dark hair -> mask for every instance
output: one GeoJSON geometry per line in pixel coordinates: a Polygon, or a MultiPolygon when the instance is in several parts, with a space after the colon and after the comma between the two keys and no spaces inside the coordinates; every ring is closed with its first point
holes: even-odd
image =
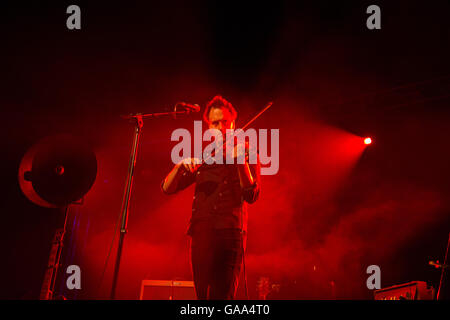
{"type": "Polygon", "coordinates": [[[203,120],[208,123],[209,121],[209,114],[211,109],[216,108],[224,108],[228,110],[230,112],[232,121],[236,119],[237,117],[237,113],[232,104],[225,99],[221,96],[220,95],[216,95],[206,106],[203,116],[203,120]]]}

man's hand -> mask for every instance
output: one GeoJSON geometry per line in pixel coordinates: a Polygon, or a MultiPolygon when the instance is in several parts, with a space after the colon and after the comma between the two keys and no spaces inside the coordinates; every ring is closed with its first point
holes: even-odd
{"type": "Polygon", "coordinates": [[[183,167],[189,172],[194,173],[198,168],[201,164],[200,160],[196,158],[187,158],[177,163],[165,179],[162,185],[162,189],[165,193],[170,194],[177,192],[178,188],[178,182],[182,175],[183,171],[179,169],[183,167]]]}
{"type": "Polygon", "coordinates": [[[191,172],[192,173],[193,173],[200,167],[201,163],[201,161],[197,158],[187,158],[183,160],[182,160],[179,165],[183,165],[186,170],[191,172]]]}
{"type": "Polygon", "coordinates": [[[254,154],[252,152],[256,152],[256,149],[254,150],[250,148],[248,143],[244,143],[239,143],[235,145],[231,145],[228,149],[231,153],[231,157],[234,159],[234,163],[240,164],[244,164],[249,163],[249,160],[252,159],[249,155],[254,154]]]}
{"type": "Polygon", "coordinates": [[[246,151],[246,147],[245,144],[241,143],[236,145],[235,145],[233,149],[233,155],[232,153],[233,158],[238,159],[239,159],[242,157],[244,157],[245,160],[246,151]]]}

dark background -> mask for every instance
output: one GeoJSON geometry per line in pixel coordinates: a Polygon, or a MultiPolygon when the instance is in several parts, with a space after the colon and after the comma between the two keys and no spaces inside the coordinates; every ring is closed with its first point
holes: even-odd
{"type": "MultiPolygon", "coordinates": [[[[280,128],[280,170],[278,175],[263,177],[263,192],[258,202],[250,208],[247,272],[250,297],[256,298],[256,282],[261,275],[282,286],[275,299],[371,299],[372,293],[365,287],[367,265],[380,265],[383,287],[420,279],[438,287],[440,271],[428,265],[428,260],[443,260],[450,228],[449,180],[449,135],[450,50],[449,1],[418,1],[299,1],[250,3],[232,2],[111,2],[1,3],[2,70],[0,103],[2,110],[2,184],[1,299],[37,299],[54,231],[62,223],[59,210],[37,207],[22,194],[17,179],[19,163],[26,151],[41,138],[65,132],[81,137],[96,152],[99,168],[97,178],[83,205],[70,208],[69,231],[62,264],[82,266],[82,291],[65,291],[62,279],[58,284],[59,292],[73,299],[95,299],[108,297],[114,253],[101,286],[100,279],[119,211],[133,127],[119,116],[127,113],[169,111],[178,100],[203,105],[216,94],[221,94],[238,108],[240,126],[270,100],[275,105],[255,124],[256,128],[280,128]],[[340,150],[340,140],[372,136],[374,144],[355,153],[340,150]],[[381,7],[382,30],[366,29],[366,8],[373,3],[381,7]],[[66,8],[72,4],[80,5],[82,30],[66,29],[66,8]]],[[[184,233],[188,220],[192,189],[171,199],[160,194],[159,183],[170,169],[170,134],[175,128],[192,126],[191,119],[146,121],[136,168],[137,172],[117,297],[136,300],[142,279],[190,279],[187,238],[184,233]]]]}

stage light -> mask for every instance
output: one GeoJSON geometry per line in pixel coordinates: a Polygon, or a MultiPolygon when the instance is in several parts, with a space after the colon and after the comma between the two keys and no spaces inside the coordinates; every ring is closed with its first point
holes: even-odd
{"type": "Polygon", "coordinates": [[[364,144],[368,145],[372,143],[372,139],[369,137],[368,137],[364,139],[364,144]]]}

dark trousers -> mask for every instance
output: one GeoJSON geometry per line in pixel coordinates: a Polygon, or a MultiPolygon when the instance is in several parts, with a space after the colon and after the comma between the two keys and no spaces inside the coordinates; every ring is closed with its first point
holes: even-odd
{"type": "Polygon", "coordinates": [[[245,236],[241,233],[239,229],[219,229],[215,230],[210,228],[196,228],[192,234],[191,245],[191,262],[196,293],[199,300],[209,299],[214,300],[225,300],[234,299],[238,284],[241,267],[243,259],[243,252],[245,244],[245,236]]]}

